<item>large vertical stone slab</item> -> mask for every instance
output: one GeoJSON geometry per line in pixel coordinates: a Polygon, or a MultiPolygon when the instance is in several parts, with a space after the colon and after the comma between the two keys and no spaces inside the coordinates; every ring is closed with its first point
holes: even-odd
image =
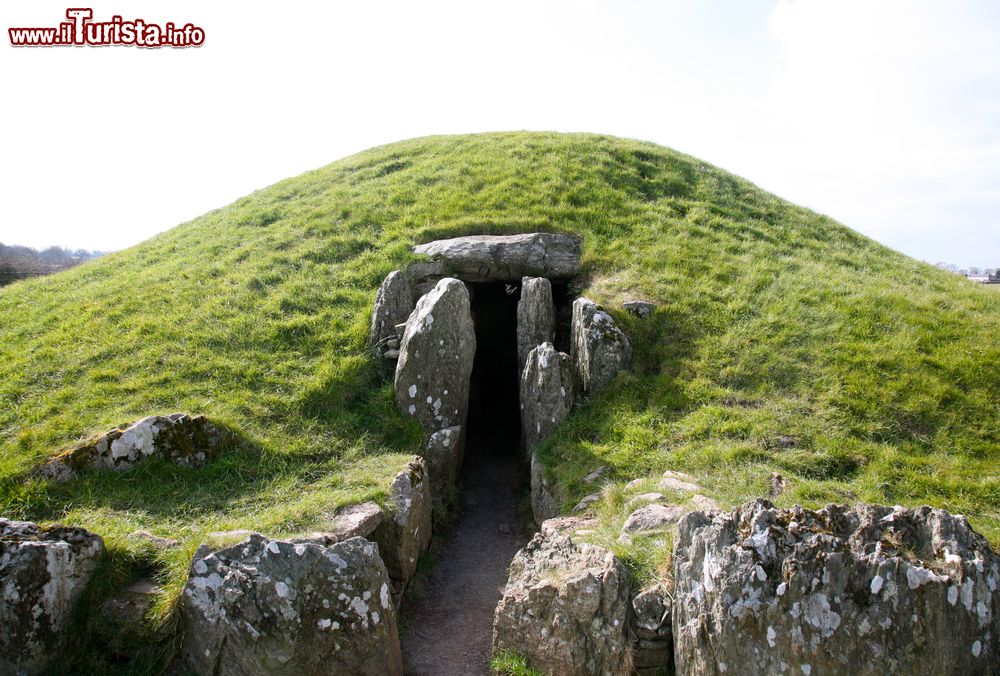
{"type": "Polygon", "coordinates": [[[522,443],[529,454],[535,446],[546,438],[570,413],[574,402],[575,379],[571,357],[556,350],[551,343],[546,342],[530,351],[520,380],[520,398],[522,433],[522,443]]]}
{"type": "Polygon", "coordinates": [[[413,289],[405,274],[399,271],[393,271],[384,280],[377,293],[372,315],[368,341],[369,347],[379,361],[381,367],[389,373],[393,373],[398,357],[402,334],[397,326],[406,322],[414,307],[413,289]]]}
{"type": "Polygon", "coordinates": [[[424,453],[424,458],[429,478],[433,504],[435,509],[439,510],[444,507],[449,496],[453,493],[462,459],[462,428],[458,425],[434,432],[428,440],[424,453]]]}
{"type": "Polygon", "coordinates": [[[556,318],[551,284],[548,279],[535,277],[524,277],[522,281],[521,292],[517,308],[517,340],[519,373],[523,371],[529,352],[542,343],[553,342],[555,338],[556,318]]]}
{"type": "Polygon", "coordinates": [[[179,606],[184,633],[182,656],[185,673],[251,676],[270,674],[301,676],[336,673],[376,676],[403,674],[395,611],[390,595],[389,580],[375,544],[357,537],[327,547],[318,544],[275,541],[254,533],[247,541],[216,552],[196,554],[179,606]]]}
{"type": "Polygon", "coordinates": [[[371,537],[379,546],[379,550],[394,587],[394,596],[398,598],[415,571],[419,557],[427,550],[430,542],[432,523],[432,503],[431,490],[424,459],[416,457],[393,480],[390,490],[390,518],[382,521],[371,537]]]}
{"type": "Polygon", "coordinates": [[[494,615],[493,650],[512,650],[526,657],[530,666],[546,674],[587,674],[613,676],[630,673],[627,657],[627,633],[629,582],[625,567],[612,552],[592,544],[575,544],[570,537],[542,529],[515,557],[510,566],[508,582],[494,615]]]}
{"type": "Polygon", "coordinates": [[[865,676],[884,674],[997,674],[1000,670],[1000,560],[986,540],[971,529],[965,518],[927,507],[912,509],[864,505],[851,508],[834,504],[816,512],[798,507],[780,510],[760,499],[726,514],[690,513],[680,521],[675,542],[673,628],[677,672],[683,674],[855,674],[865,676]]]}
{"type": "Polygon", "coordinates": [[[46,673],[51,664],[60,654],[70,622],[73,609],[98,566],[105,548],[100,537],[80,528],[57,527],[43,528],[33,523],[0,519],[0,674],[31,674],[46,673]]]}
{"type": "Polygon", "coordinates": [[[420,298],[406,323],[395,375],[396,403],[403,413],[416,419],[429,432],[464,424],[468,406],[469,387],[476,347],[475,331],[471,315],[469,294],[464,284],[456,279],[446,278],[439,281],[431,291],[420,298]]]}
{"type": "Polygon", "coordinates": [[[586,298],[578,298],[573,303],[571,351],[582,389],[586,392],[593,393],[603,389],[620,371],[629,365],[632,355],[632,348],[628,339],[609,314],[602,310],[592,301],[586,298]]]}
{"type": "Polygon", "coordinates": [[[532,514],[536,524],[541,524],[545,521],[559,516],[560,511],[558,498],[546,474],[546,469],[537,452],[531,452],[529,464],[530,480],[530,499],[532,510],[532,514]]]}

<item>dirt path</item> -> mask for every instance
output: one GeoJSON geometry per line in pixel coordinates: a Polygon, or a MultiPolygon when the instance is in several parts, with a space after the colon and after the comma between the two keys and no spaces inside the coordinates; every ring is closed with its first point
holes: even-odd
{"type": "Polygon", "coordinates": [[[521,526],[518,504],[521,475],[517,462],[509,456],[486,452],[471,453],[467,450],[462,479],[463,501],[460,514],[436,553],[437,562],[429,577],[404,603],[402,645],[406,673],[421,676],[441,676],[487,674],[491,648],[493,612],[506,582],[507,568],[515,553],[528,540],[521,526]]]}

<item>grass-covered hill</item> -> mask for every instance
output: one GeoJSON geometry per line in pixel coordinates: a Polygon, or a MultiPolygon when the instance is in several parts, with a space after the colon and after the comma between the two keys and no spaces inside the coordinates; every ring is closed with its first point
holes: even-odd
{"type": "Polygon", "coordinates": [[[390,385],[381,379],[364,345],[374,293],[386,273],[407,263],[414,243],[461,234],[557,231],[584,235],[584,270],[578,290],[606,305],[631,335],[638,351],[633,371],[577,410],[542,453],[552,461],[566,506],[591,490],[581,478],[602,463],[619,482],[672,467],[696,475],[712,496],[728,504],[766,494],[771,471],[792,480],[778,503],[874,502],[936,505],[964,514],[996,544],[1000,538],[1000,295],[887,249],[821,215],[793,205],[707,163],[652,144],[595,135],[508,133],[416,139],[374,149],[274,185],[131,248],[52,277],[14,284],[0,291],[0,507],[2,516],[79,524],[104,535],[116,561],[145,560],[126,534],[139,528],[185,541],[185,548],[159,556],[176,591],[191,551],[210,531],[251,527],[274,535],[309,530],[341,503],[385,496],[385,481],[420,444],[420,432],[395,413],[390,385]],[[29,476],[34,466],[75,441],[146,415],[178,411],[206,414],[231,426],[240,437],[235,451],[199,470],[152,462],[126,475],[96,472],[59,486],[29,476]],[[650,320],[632,319],[618,308],[628,298],[654,299],[660,307],[650,320]]]}

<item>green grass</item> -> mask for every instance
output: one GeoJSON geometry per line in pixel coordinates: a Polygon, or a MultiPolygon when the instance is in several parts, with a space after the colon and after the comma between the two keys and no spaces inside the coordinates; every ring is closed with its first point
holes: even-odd
{"type": "Polygon", "coordinates": [[[493,672],[502,676],[541,676],[542,672],[530,667],[526,659],[522,656],[512,651],[504,650],[498,653],[491,661],[490,665],[493,672]]]}
{"type": "Polygon", "coordinates": [[[585,237],[581,290],[609,308],[637,345],[635,369],[581,406],[543,449],[567,508],[592,489],[581,478],[599,464],[609,465],[608,479],[619,482],[673,468],[696,474],[710,495],[730,505],[766,493],[769,472],[781,472],[792,481],[779,503],[870,502],[937,505],[964,514],[996,544],[1000,539],[1000,341],[996,340],[1000,295],[892,251],[820,215],[799,208],[703,162],[652,144],[593,135],[507,133],[417,139],[377,148],[269,187],[136,246],[51,277],[17,283],[0,290],[0,515],[81,524],[105,536],[115,561],[153,559],[168,587],[157,617],[165,622],[186,572],[187,557],[208,531],[249,527],[278,535],[309,530],[341,503],[385,497],[385,482],[420,445],[420,432],[394,412],[391,388],[380,379],[364,345],[374,292],[385,274],[410,260],[413,243],[469,233],[576,232],[585,237]],[[127,421],[177,410],[205,414],[230,426],[241,438],[234,453],[199,470],[151,463],[127,475],[93,473],[61,486],[30,478],[31,468],[76,440],[127,421]],[[174,554],[153,556],[123,536],[140,528],[184,541],[174,554]],[[655,300],[659,307],[649,320],[632,319],[619,309],[632,296],[655,300]]]}

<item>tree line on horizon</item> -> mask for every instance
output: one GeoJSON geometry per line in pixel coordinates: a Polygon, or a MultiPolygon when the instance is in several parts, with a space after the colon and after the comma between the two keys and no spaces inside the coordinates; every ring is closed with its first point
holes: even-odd
{"type": "Polygon", "coordinates": [[[21,279],[51,274],[74,266],[89,260],[102,256],[105,252],[80,249],[73,250],[57,246],[52,246],[41,250],[19,245],[6,245],[0,242],[0,287],[21,279]]]}

